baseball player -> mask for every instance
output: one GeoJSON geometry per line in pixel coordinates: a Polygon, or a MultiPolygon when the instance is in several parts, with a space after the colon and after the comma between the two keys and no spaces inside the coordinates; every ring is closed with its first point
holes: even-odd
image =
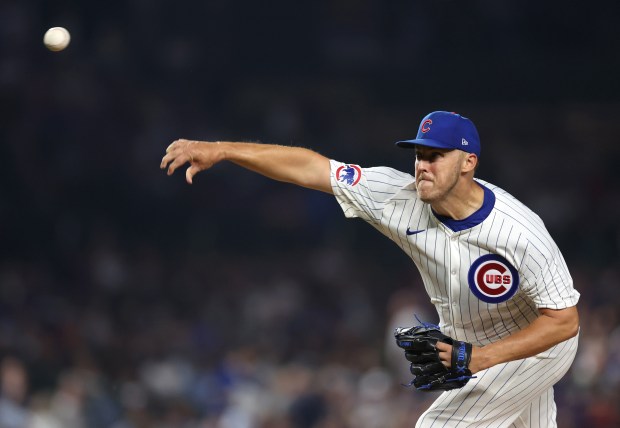
{"type": "MultiPolygon", "coordinates": [[[[160,166],[170,174],[187,162],[186,181],[191,184],[195,174],[225,160],[274,179],[333,194],[347,217],[359,217],[372,225],[406,252],[420,271],[426,291],[439,316],[439,327],[446,336],[471,344],[468,367],[474,377],[460,388],[443,392],[417,422],[416,427],[556,427],[556,409],[552,388],[568,370],[576,354],[579,323],[576,306],[579,297],[560,251],[538,216],[511,195],[497,186],[474,177],[481,149],[478,133],[472,121],[458,114],[439,111],[428,114],[421,122],[416,139],[399,141],[396,145],[416,155],[414,175],[386,167],[366,168],[329,159],[309,149],[255,143],[175,141],[167,149],[160,166]]],[[[442,365],[452,365],[452,345],[438,341],[436,347],[442,365]]]]}

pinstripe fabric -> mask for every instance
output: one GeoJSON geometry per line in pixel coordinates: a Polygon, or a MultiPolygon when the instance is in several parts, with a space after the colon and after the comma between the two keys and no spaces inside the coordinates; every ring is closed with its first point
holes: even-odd
{"type": "MultiPolygon", "coordinates": [[[[333,193],[348,218],[360,217],[397,244],[413,261],[419,270],[427,293],[439,316],[439,324],[444,334],[481,346],[494,342],[526,327],[538,316],[538,308],[562,309],[576,305],[579,297],[560,251],[538,216],[504,190],[482,180],[476,182],[492,192],[494,203],[487,216],[478,223],[464,230],[453,231],[434,215],[429,205],[418,199],[413,176],[387,167],[355,169],[362,174],[354,180],[344,180],[339,173],[347,165],[331,160],[333,193]],[[499,255],[514,268],[519,280],[516,292],[504,301],[490,303],[479,298],[468,285],[468,273],[477,260],[486,255],[499,255]]],[[[561,344],[533,358],[499,365],[481,373],[463,389],[442,394],[420,421],[422,427],[439,426],[536,426],[530,416],[520,416],[526,409],[550,416],[555,409],[550,388],[568,369],[576,351],[576,339],[561,344]],[[503,412],[491,410],[499,402],[503,412]]],[[[540,426],[553,426],[546,422],[540,426]]]]}
{"type": "Polygon", "coordinates": [[[553,385],[563,377],[573,361],[577,347],[578,338],[574,337],[557,345],[547,352],[545,357],[538,356],[497,365],[477,373],[477,378],[471,380],[464,388],[443,393],[420,418],[415,426],[421,428],[456,427],[500,428],[513,426],[527,428],[548,428],[556,426],[556,407],[553,398],[553,385]]]}

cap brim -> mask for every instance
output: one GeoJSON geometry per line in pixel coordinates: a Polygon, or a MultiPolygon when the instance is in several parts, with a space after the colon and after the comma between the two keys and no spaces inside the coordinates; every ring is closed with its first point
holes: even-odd
{"type": "Polygon", "coordinates": [[[407,148],[411,149],[417,146],[424,146],[436,148],[449,149],[453,149],[455,148],[439,141],[430,139],[414,139],[412,140],[406,140],[395,142],[396,146],[403,148],[407,148]]]}

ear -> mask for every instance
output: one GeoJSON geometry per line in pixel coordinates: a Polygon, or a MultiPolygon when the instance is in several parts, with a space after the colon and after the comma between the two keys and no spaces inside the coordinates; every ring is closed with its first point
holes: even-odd
{"type": "Polygon", "coordinates": [[[462,172],[466,173],[471,171],[475,171],[476,168],[478,164],[478,158],[476,154],[470,153],[464,153],[465,156],[464,156],[462,164],[462,172]]]}

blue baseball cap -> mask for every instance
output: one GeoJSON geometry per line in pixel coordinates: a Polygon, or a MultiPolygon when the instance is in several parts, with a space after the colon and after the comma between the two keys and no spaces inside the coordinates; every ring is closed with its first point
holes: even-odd
{"type": "Polygon", "coordinates": [[[471,120],[456,113],[443,111],[436,111],[429,114],[423,118],[420,124],[416,139],[399,141],[395,144],[399,147],[406,148],[415,148],[416,145],[423,146],[446,149],[455,149],[475,154],[479,157],[481,149],[479,136],[476,128],[471,120]]]}

